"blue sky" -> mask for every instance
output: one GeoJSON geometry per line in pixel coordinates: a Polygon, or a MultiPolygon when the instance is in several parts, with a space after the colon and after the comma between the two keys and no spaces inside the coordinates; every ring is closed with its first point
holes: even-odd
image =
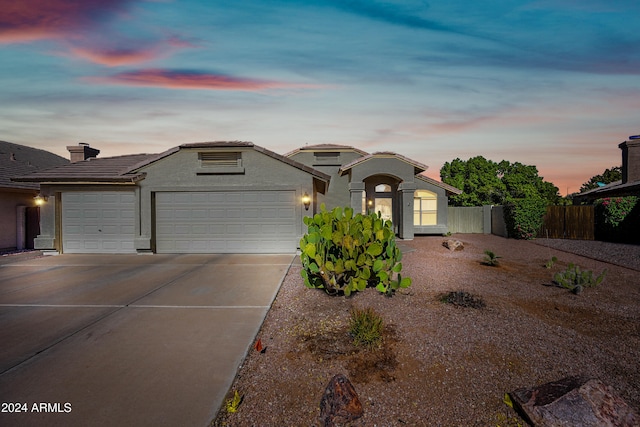
{"type": "Polygon", "coordinates": [[[0,0],[0,130],[0,139],[51,151],[67,157],[66,146],[84,141],[101,150],[100,156],[162,151],[183,143],[223,140],[250,141],[282,154],[305,145],[328,143],[352,145],[370,152],[391,150],[430,166],[426,174],[437,179],[443,162],[480,155],[496,161],[505,160],[538,166],[540,174],[560,188],[560,194],[577,191],[585,180],[622,161],[618,144],[640,131],[640,3],[636,0],[436,1],[314,0],[245,1],[147,0],[0,0]]]}

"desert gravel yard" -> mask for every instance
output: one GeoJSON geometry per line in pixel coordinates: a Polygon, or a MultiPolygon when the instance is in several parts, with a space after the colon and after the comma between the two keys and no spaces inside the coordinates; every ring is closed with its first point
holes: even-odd
{"type": "Polygon", "coordinates": [[[503,400],[506,392],[575,375],[590,375],[608,384],[636,410],[640,410],[640,259],[640,246],[614,245],[597,242],[520,241],[489,235],[452,235],[464,244],[464,250],[451,252],[442,246],[443,237],[422,237],[399,243],[404,250],[403,274],[413,278],[413,285],[388,299],[370,288],[349,298],[328,296],[321,290],[308,290],[302,283],[299,264],[291,267],[257,337],[267,349],[263,353],[251,350],[238,372],[229,394],[237,390],[244,398],[236,413],[228,413],[223,406],[212,426],[321,426],[319,403],[326,385],[335,374],[343,373],[351,380],[364,407],[364,416],[350,425],[359,426],[510,426],[527,425],[503,400]],[[353,308],[372,308],[383,317],[386,326],[383,346],[370,352],[354,346],[347,331],[349,312],[353,308]],[[598,274],[607,268],[604,282],[577,295],[552,284],[553,273],[565,270],[570,262],[598,274]],[[485,303],[484,308],[459,307],[441,302],[442,295],[452,291],[465,291],[485,303]],[[618,260],[628,257],[628,268],[596,260],[619,250],[618,260]],[[500,256],[497,268],[481,264],[486,249],[500,256]],[[544,266],[553,256],[558,259],[551,269],[544,266]],[[590,245],[596,248],[596,254],[587,254],[590,245]],[[579,250],[588,257],[566,252],[579,250]],[[565,245],[561,251],[553,247],[565,245]]]}

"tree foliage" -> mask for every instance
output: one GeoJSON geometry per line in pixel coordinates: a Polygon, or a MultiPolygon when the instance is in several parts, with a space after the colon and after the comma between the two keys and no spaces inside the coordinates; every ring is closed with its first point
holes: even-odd
{"type": "Polygon", "coordinates": [[[460,195],[450,196],[450,203],[455,206],[473,206],[506,204],[519,199],[534,198],[543,200],[550,204],[556,203],[559,199],[558,188],[551,183],[543,180],[539,175],[537,168],[517,162],[513,163],[503,160],[498,163],[480,156],[476,156],[466,161],[456,158],[451,163],[446,162],[441,169],[440,174],[442,181],[464,191],[460,195]]]}
{"type": "Polygon", "coordinates": [[[617,166],[605,170],[602,174],[596,175],[592,177],[586,182],[582,185],[580,189],[580,193],[599,187],[598,183],[608,184],[612,182],[618,181],[622,179],[622,172],[621,167],[617,166]]]}

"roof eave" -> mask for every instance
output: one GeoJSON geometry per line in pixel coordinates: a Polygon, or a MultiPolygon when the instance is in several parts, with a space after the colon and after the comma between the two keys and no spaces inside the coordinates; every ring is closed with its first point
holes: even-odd
{"type": "Polygon", "coordinates": [[[376,152],[378,153],[369,154],[357,159],[350,163],[341,167],[339,170],[339,175],[344,175],[352,168],[375,158],[393,158],[404,162],[414,167],[414,175],[417,175],[427,170],[428,166],[422,164],[409,159],[403,156],[396,153],[388,152],[376,152]]]}
{"type": "Polygon", "coordinates": [[[75,178],[67,177],[53,177],[11,178],[18,182],[29,182],[38,183],[42,185],[79,184],[134,184],[146,178],[146,173],[140,173],[140,174],[124,176],[120,176],[90,177],[92,178],[82,177],[75,178]]]}

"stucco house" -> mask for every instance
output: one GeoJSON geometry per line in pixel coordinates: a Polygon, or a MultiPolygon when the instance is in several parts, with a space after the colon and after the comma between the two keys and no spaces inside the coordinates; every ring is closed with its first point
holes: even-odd
{"type": "Polygon", "coordinates": [[[34,248],[34,239],[39,232],[39,216],[35,198],[39,191],[39,184],[35,182],[14,182],[10,178],[48,168],[68,164],[69,160],[47,151],[0,140],[0,251],[20,250],[34,248]]]}
{"type": "Polygon", "coordinates": [[[640,134],[634,136],[630,136],[628,140],[623,142],[618,145],[621,151],[622,159],[622,180],[613,182],[601,187],[574,195],[574,203],[590,203],[597,199],[609,197],[640,196],[640,134]]]}
{"type": "Polygon", "coordinates": [[[280,155],[252,143],[235,141],[184,144],[158,154],[140,154],[103,158],[93,157],[89,145],[67,147],[72,153],[72,164],[15,178],[19,182],[39,183],[47,202],[41,207],[41,231],[35,242],[37,249],[66,253],[289,253],[296,251],[299,240],[306,230],[302,219],[318,211],[322,202],[328,207],[351,205],[356,211],[376,210],[392,220],[398,237],[409,240],[416,234],[446,233],[448,195],[460,193],[458,189],[421,175],[426,166],[397,154],[388,152],[370,154],[352,147],[328,144],[302,147],[285,155],[280,155]],[[74,150],[80,158],[73,158],[74,150]]]}

